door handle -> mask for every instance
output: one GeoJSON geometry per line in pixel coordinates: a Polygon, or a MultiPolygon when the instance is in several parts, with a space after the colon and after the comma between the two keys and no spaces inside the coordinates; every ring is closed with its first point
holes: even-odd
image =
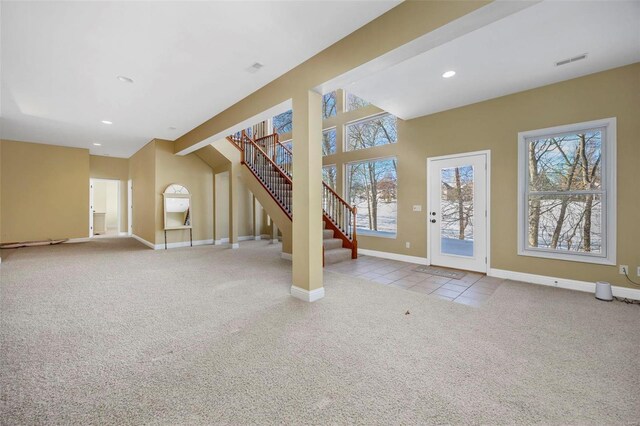
{"type": "Polygon", "coordinates": [[[432,223],[436,223],[436,220],[435,219],[431,219],[430,222],[432,223]]]}

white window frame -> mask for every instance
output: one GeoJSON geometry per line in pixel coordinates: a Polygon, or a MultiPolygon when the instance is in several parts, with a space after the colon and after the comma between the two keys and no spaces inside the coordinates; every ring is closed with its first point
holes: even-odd
{"type": "MultiPolygon", "coordinates": [[[[349,165],[367,162],[372,162],[388,160],[393,160],[398,161],[397,155],[392,155],[390,156],[375,157],[351,161],[344,164],[344,171],[343,175],[344,187],[344,192],[346,200],[350,200],[351,183],[349,177],[349,165]]],[[[397,239],[398,233],[398,213],[396,209],[396,228],[395,232],[370,230],[363,228],[356,228],[359,235],[391,239],[397,239]]],[[[398,177],[396,173],[396,182],[398,177]]],[[[399,202],[396,198],[397,205],[399,202]]]]}
{"type": "Polygon", "coordinates": [[[518,133],[518,255],[599,264],[616,265],[616,208],[617,204],[616,191],[616,117],[609,118],[518,133]],[[602,149],[602,202],[605,206],[602,210],[602,253],[589,253],[569,252],[551,249],[528,247],[528,215],[529,179],[527,155],[527,141],[535,138],[540,139],[599,128],[603,128],[602,149]]]}
{"type": "Polygon", "coordinates": [[[387,115],[395,117],[396,121],[396,138],[397,136],[397,131],[398,117],[392,114],[387,112],[383,112],[355,120],[349,122],[344,125],[343,140],[343,152],[355,152],[368,150],[374,148],[378,148],[384,146],[392,146],[398,144],[398,137],[395,142],[382,145],[377,145],[363,148],[351,149],[349,147],[349,126],[359,124],[365,123],[387,115]]]}

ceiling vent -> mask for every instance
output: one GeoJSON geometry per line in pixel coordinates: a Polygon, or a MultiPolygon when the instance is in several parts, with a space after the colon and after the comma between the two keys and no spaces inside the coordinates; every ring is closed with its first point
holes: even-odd
{"type": "Polygon", "coordinates": [[[251,73],[255,73],[263,67],[265,66],[262,63],[256,62],[253,64],[248,68],[247,67],[247,72],[251,73]]]}
{"type": "Polygon", "coordinates": [[[556,66],[560,66],[564,65],[578,61],[585,59],[586,59],[587,55],[586,52],[585,54],[562,60],[555,63],[556,66]]]}

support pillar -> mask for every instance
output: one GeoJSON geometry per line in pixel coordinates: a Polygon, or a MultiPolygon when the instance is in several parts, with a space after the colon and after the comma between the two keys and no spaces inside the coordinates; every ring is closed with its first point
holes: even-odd
{"type": "Polygon", "coordinates": [[[271,231],[272,235],[271,238],[271,242],[272,244],[276,244],[279,243],[278,236],[278,229],[275,223],[275,222],[272,221],[272,227],[271,231]]]}
{"type": "Polygon", "coordinates": [[[236,164],[232,162],[229,167],[229,242],[232,249],[236,249],[239,248],[238,235],[239,211],[239,187],[240,163],[236,164]]]}
{"type": "Polygon", "coordinates": [[[322,173],[322,121],[321,110],[322,96],[314,91],[304,91],[293,95],[293,137],[295,148],[293,159],[293,169],[295,173],[293,180],[293,232],[292,275],[293,281],[291,292],[292,296],[311,302],[324,297],[322,257],[322,209],[321,205],[322,173]]]}

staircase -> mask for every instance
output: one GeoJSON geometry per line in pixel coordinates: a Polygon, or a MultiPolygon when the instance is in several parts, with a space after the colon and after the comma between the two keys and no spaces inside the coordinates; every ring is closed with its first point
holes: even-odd
{"type": "MultiPolygon", "coordinates": [[[[291,220],[293,216],[292,194],[293,162],[292,153],[287,147],[280,143],[276,132],[265,136],[265,127],[262,123],[249,131],[242,131],[226,138],[241,151],[241,161],[251,172],[287,216],[291,220]],[[252,134],[257,137],[252,138],[252,134]]],[[[356,219],[356,208],[351,206],[323,181],[322,196],[323,218],[323,260],[325,265],[357,258],[356,219]]]]}

